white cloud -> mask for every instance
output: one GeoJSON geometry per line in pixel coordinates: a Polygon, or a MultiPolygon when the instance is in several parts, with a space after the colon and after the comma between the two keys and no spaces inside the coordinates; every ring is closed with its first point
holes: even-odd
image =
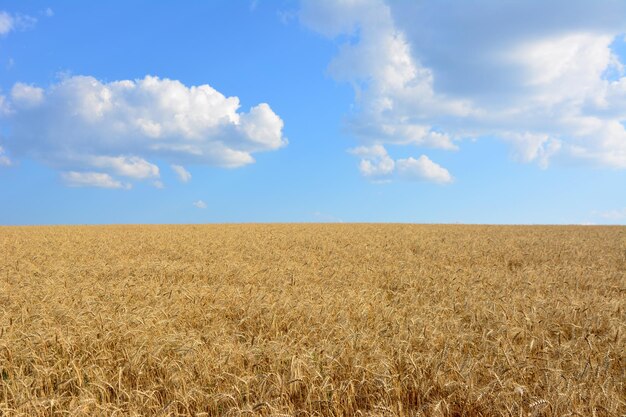
{"type": "Polygon", "coordinates": [[[526,132],[522,133],[503,133],[501,138],[512,144],[515,158],[521,162],[528,162],[537,161],[542,168],[547,168],[550,157],[556,153],[561,149],[561,143],[558,139],[552,138],[546,134],[540,134],[526,132]]]}
{"type": "Polygon", "coordinates": [[[351,153],[362,158],[359,165],[359,170],[364,177],[376,178],[386,177],[392,174],[395,168],[395,162],[388,154],[385,148],[381,145],[375,145],[370,147],[362,146],[350,150],[351,153]]]}
{"type": "Polygon", "coordinates": [[[53,17],[54,15],[54,11],[49,7],[43,11],[43,14],[47,17],[53,17]]]}
{"type": "Polygon", "coordinates": [[[7,167],[12,165],[12,162],[8,156],[7,157],[4,150],[0,145],[0,166],[4,166],[7,167]]]}
{"type": "Polygon", "coordinates": [[[13,22],[13,18],[7,12],[1,11],[0,12],[0,35],[4,35],[10,32],[13,28],[14,23],[13,22]]]}
{"type": "Polygon", "coordinates": [[[108,174],[95,172],[81,172],[71,171],[62,173],[62,178],[68,187],[92,187],[116,189],[130,189],[132,185],[116,180],[108,174]]]}
{"type": "Polygon", "coordinates": [[[0,96],[0,116],[6,116],[10,114],[11,110],[8,102],[5,96],[1,95],[0,96]]]}
{"type": "Polygon", "coordinates": [[[203,201],[202,200],[198,200],[193,203],[193,205],[197,208],[201,209],[205,209],[207,208],[207,204],[203,201]]]}
{"type": "Polygon", "coordinates": [[[177,175],[180,181],[184,183],[188,182],[191,180],[192,176],[190,172],[186,170],[183,166],[179,165],[171,165],[171,167],[177,175]]]}
{"type": "Polygon", "coordinates": [[[355,93],[355,105],[348,117],[348,127],[365,146],[376,144],[412,145],[457,150],[461,138],[498,137],[513,145],[516,159],[523,162],[535,162],[545,168],[554,158],[564,158],[626,169],[626,81],[623,64],[611,48],[613,42],[621,42],[626,29],[626,3],[607,0],[594,1],[534,0],[522,2],[502,2],[498,0],[479,0],[475,2],[456,2],[433,0],[406,2],[375,0],[301,0],[300,22],[325,36],[341,39],[337,54],[327,67],[330,75],[353,86],[355,93]]]}
{"type": "Polygon", "coordinates": [[[430,160],[425,154],[416,159],[410,157],[406,159],[401,159],[397,160],[397,166],[398,174],[402,177],[410,179],[416,179],[434,182],[442,184],[450,183],[454,180],[448,170],[430,160]]]}
{"type": "Polygon", "coordinates": [[[43,102],[44,98],[44,91],[43,89],[17,82],[13,87],[11,91],[11,99],[15,106],[19,108],[33,108],[39,105],[43,102]]]}
{"type": "Polygon", "coordinates": [[[6,146],[16,156],[32,157],[64,171],[95,171],[136,180],[159,178],[159,168],[149,160],[159,159],[178,166],[188,163],[234,168],[254,162],[253,153],[276,150],[288,143],[282,132],[283,122],[266,103],[258,104],[246,112],[241,110],[238,97],[226,97],[208,85],[186,86],[178,81],[148,76],[143,79],[102,82],[90,76],[67,77],[45,89],[21,83],[14,84],[9,102],[0,101],[10,127],[6,146]]]}
{"type": "Polygon", "coordinates": [[[156,165],[152,164],[141,158],[137,157],[128,157],[120,156],[116,157],[100,156],[94,156],[96,157],[91,157],[86,160],[87,165],[94,167],[111,171],[117,175],[137,179],[159,178],[159,169],[156,165]]]}
{"type": "Polygon", "coordinates": [[[429,159],[425,154],[416,159],[411,156],[410,158],[393,160],[383,145],[378,144],[371,146],[362,146],[349,150],[350,153],[361,158],[359,165],[359,170],[363,176],[377,182],[382,182],[391,180],[395,176],[403,180],[414,181],[416,180],[433,182],[441,184],[451,183],[454,179],[448,170],[429,159]]]}
{"type": "Polygon", "coordinates": [[[37,20],[36,18],[27,15],[19,14],[11,14],[5,11],[0,11],[0,36],[5,35],[12,31],[19,30],[24,30],[32,28],[36,24],[37,20]]]}

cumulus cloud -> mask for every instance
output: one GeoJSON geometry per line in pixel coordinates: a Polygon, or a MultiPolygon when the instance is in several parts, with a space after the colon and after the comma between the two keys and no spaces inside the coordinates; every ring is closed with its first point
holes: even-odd
{"type": "Polygon", "coordinates": [[[196,208],[201,209],[205,209],[207,208],[207,204],[205,202],[201,200],[198,200],[193,203],[193,204],[196,208]]]}
{"type": "Polygon", "coordinates": [[[351,83],[355,92],[355,105],[347,117],[347,126],[366,147],[375,144],[409,145],[455,150],[462,139],[496,136],[513,145],[514,158],[522,162],[535,162],[546,168],[554,158],[565,158],[618,168],[626,169],[626,81],[623,64],[611,47],[616,43],[623,42],[626,29],[626,3],[609,0],[589,1],[537,0],[518,2],[504,2],[497,0],[480,0],[473,2],[429,0],[417,2],[402,2],[378,0],[303,0],[299,18],[303,24],[327,37],[341,40],[336,56],[329,64],[328,71],[337,80],[351,83]]]}
{"type": "Polygon", "coordinates": [[[371,146],[361,146],[350,150],[350,153],[361,158],[359,169],[363,176],[373,178],[381,178],[386,177],[392,174],[395,168],[395,162],[388,154],[385,148],[381,145],[375,145],[371,146]]]}
{"type": "Polygon", "coordinates": [[[378,144],[371,146],[362,146],[349,150],[349,152],[361,158],[359,165],[359,170],[363,176],[377,182],[384,182],[396,178],[411,181],[427,181],[441,184],[445,184],[453,182],[453,178],[449,171],[443,167],[429,159],[425,154],[416,159],[412,157],[402,158],[395,160],[390,156],[384,146],[378,144]]]}
{"type": "Polygon", "coordinates": [[[410,157],[406,159],[399,159],[397,162],[397,169],[400,176],[410,179],[417,179],[430,181],[443,184],[450,183],[454,180],[448,170],[434,162],[424,155],[423,155],[416,159],[410,157]]]}
{"type": "MultiPolygon", "coordinates": [[[[266,103],[261,103],[246,111],[241,111],[238,97],[227,97],[208,85],[186,86],[179,81],[148,76],[142,79],[104,82],[88,76],[74,76],[65,78],[46,88],[20,83],[14,84],[9,99],[0,101],[10,128],[5,145],[14,156],[35,158],[63,171],[106,174],[119,183],[119,177],[135,180],[154,179],[159,178],[159,167],[152,161],[160,159],[180,168],[173,168],[182,180],[190,178],[189,173],[181,175],[182,165],[189,163],[234,168],[255,162],[253,153],[277,150],[288,143],[282,133],[283,122],[266,103]]],[[[93,184],[115,184],[105,181],[105,176],[100,176],[93,184]]],[[[71,177],[71,183],[84,183],[71,177]]]]}
{"type": "Polygon", "coordinates": [[[178,177],[180,181],[185,183],[190,181],[192,177],[190,172],[186,170],[183,166],[179,165],[171,165],[171,167],[174,171],[178,177]]]}
{"type": "Polygon", "coordinates": [[[30,29],[36,24],[37,20],[36,18],[27,15],[19,14],[12,14],[5,11],[0,11],[0,36],[5,35],[12,31],[30,29]]]}

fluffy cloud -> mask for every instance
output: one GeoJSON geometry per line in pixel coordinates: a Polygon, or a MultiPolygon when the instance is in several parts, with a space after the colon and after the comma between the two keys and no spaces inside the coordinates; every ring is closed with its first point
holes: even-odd
{"type": "Polygon", "coordinates": [[[90,166],[112,172],[117,175],[135,179],[159,178],[159,169],[156,165],[152,164],[141,158],[137,157],[128,157],[120,156],[116,157],[102,156],[96,156],[85,159],[86,163],[90,166]]]}
{"type": "Polygon", "coordinates": [[[377,182],[382,182],[390,180],[395,177],[405,180],[412,181],[425,181],[444,184],[453,182],[453,178],[448,170],[429,159],[425,154],[416,159],[412,157],[394,160],[388,154],[384,146],[378,144],[371,146],[361,146],[350,150],[351,153],[361,158],[359,169],[362,175],[377,182]]]}
{"type": "MultiPolygon", "coordinates": [[[[523,162],[536,162],[545,168],[554,158],[565,158],[618,168],[626,169],[626,81],[623,64],[611,48],[615,43],[623,42],[626,29],[626,3],[609,0],[589,1],[537,0],[518,2],[504,2],[497,0],[480,0],[473,2],[438,1],[400,2],[377,0],[303,0],[299,20],[306,26],[328,37],[343,40],[328,70],[335,79],[351,83],[355,91],[355,107],[346,120],[350,129],[365,146],[376,144],[411,145],[454,150],[461,139],[496,136],[512,144],[516,159],[523,162]]],[[[376,172],[376,167],[365,164],[362,173],[376,172]]]]}
{"type": "Polygon", "coordinates": [[[33,108],[39,106],[42,102],[44,98],[44,89],[17,82],[13,87],[11,91],[11,97],[13,102],[16,107],[23,109],[33,108]]]}
{"type": "Polygon", "coordinates": [[[454,180],[448,170],[432,161],[427,156],[423,155],[416,159],[410,157],[406,159],[399,159],[397,162],[397,169],[400,176],[411,179],[418,179],[430,181],[443,184],[450,183],[454,180]]]}
{"type": "MultiPolygon", "coordinates": [[[[88,76],[76,76],[66,78],[46,89],[21,83],[14,84],[9,99],[1,101],[10,129],[5,145],[15,157],[29,157],[41,160],[58,169],[73,172],[64,176],[68,184],[103,186],[110,188],[125,188],[124,184],[116,176],[134,180],[155,179],[159,177],[159,168],[152,160],[163,160],[182,168],[182,164],[191,163],[234,168],[254,162],[253,153],[279,149],[287,143],[282,133],[283,122],[266,103],[258,104],[246,112],[241,110],[238,97],[226,97],[208,85],[186,86],[178,81],[148,76],[143,79],[103,82],[88,76]],[[74,173],[85,173],[80,178],[74,173]]],[[[181,179],[190,177],[176,169],[181,179]]]]}
{"type": "Polygon", "coordinates": [[[360,146],[349,151],[351,153],[361,158],[359,169],[363,176],[373,178],[381,178],[386,177],[392,174],[395,168],[395,162],[388,154],[385,148],[381,145],[368,146],[360,146]]]}
{"type": "Polygon", "coordinates": [[[171,165],[171,167],[174,171],[178,177],[180,181],[185,183],[191,180],[191,173],[184,168],[183,166],[179,165],[171,165]]]}

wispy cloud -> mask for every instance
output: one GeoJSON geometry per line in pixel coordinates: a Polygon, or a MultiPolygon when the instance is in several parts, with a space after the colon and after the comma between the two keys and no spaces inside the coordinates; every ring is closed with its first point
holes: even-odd
{"type": "Polygon", "coordinates": [[[12,161],[10,159],[6,154],[3,148],[0,145],[0,166],[4,166],[7,167],[12,165],[12,161]]]}
{"type": "Polygon", "coordinates": [[[205,202],[201,200],[198,200],[193,203],[193,204],[196,208],[201,209],[205,209],[207,208],[207,204],[205,202]]]}
{"type": "Polygon", "coordinates": [[[179,165],[171,165],[171,167],[178,177],[181,182],[185,183],[190,181],[192,177],[191,173],[184,168],[183,166],[179,165]]]}
{"type": "Polygon", "coordinates": [[[18,30],[24,30],[31,29],[37,23],[37,19],[31,16],[17,13],[18,14],[12,14],[8,12],[0,10],[0,35],[6,35],[11,32],[18,30]]]}
{"type": "Polygon", "coordinates": [[[313,216],[315,219],[315,221],[333,223],[343,223],[342,219],[333,215],[325,213],[319,211],[315,211],[314,213],[313,211],[313,216]]]}
{"type": "Polygon", "coordinates": [[[130,189],[131,185],[114,179],[114,178],[107,174],[94,172],[79,172],[71,171],[62,173],[62,177],[67,186],[72,187],[91,187],[115,189],[130,189]]]}

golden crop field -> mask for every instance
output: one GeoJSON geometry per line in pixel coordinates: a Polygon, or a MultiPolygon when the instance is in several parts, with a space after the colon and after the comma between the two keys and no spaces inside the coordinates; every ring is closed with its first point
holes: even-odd
{"type": "Polygon", "coordinates": [[[208,416],[618,416],[626,414],[626,227],[564,227],[401,225],[308,225],[99,226],[95,227],[0,227],[0,416],[193,415],[208,416]]]}

